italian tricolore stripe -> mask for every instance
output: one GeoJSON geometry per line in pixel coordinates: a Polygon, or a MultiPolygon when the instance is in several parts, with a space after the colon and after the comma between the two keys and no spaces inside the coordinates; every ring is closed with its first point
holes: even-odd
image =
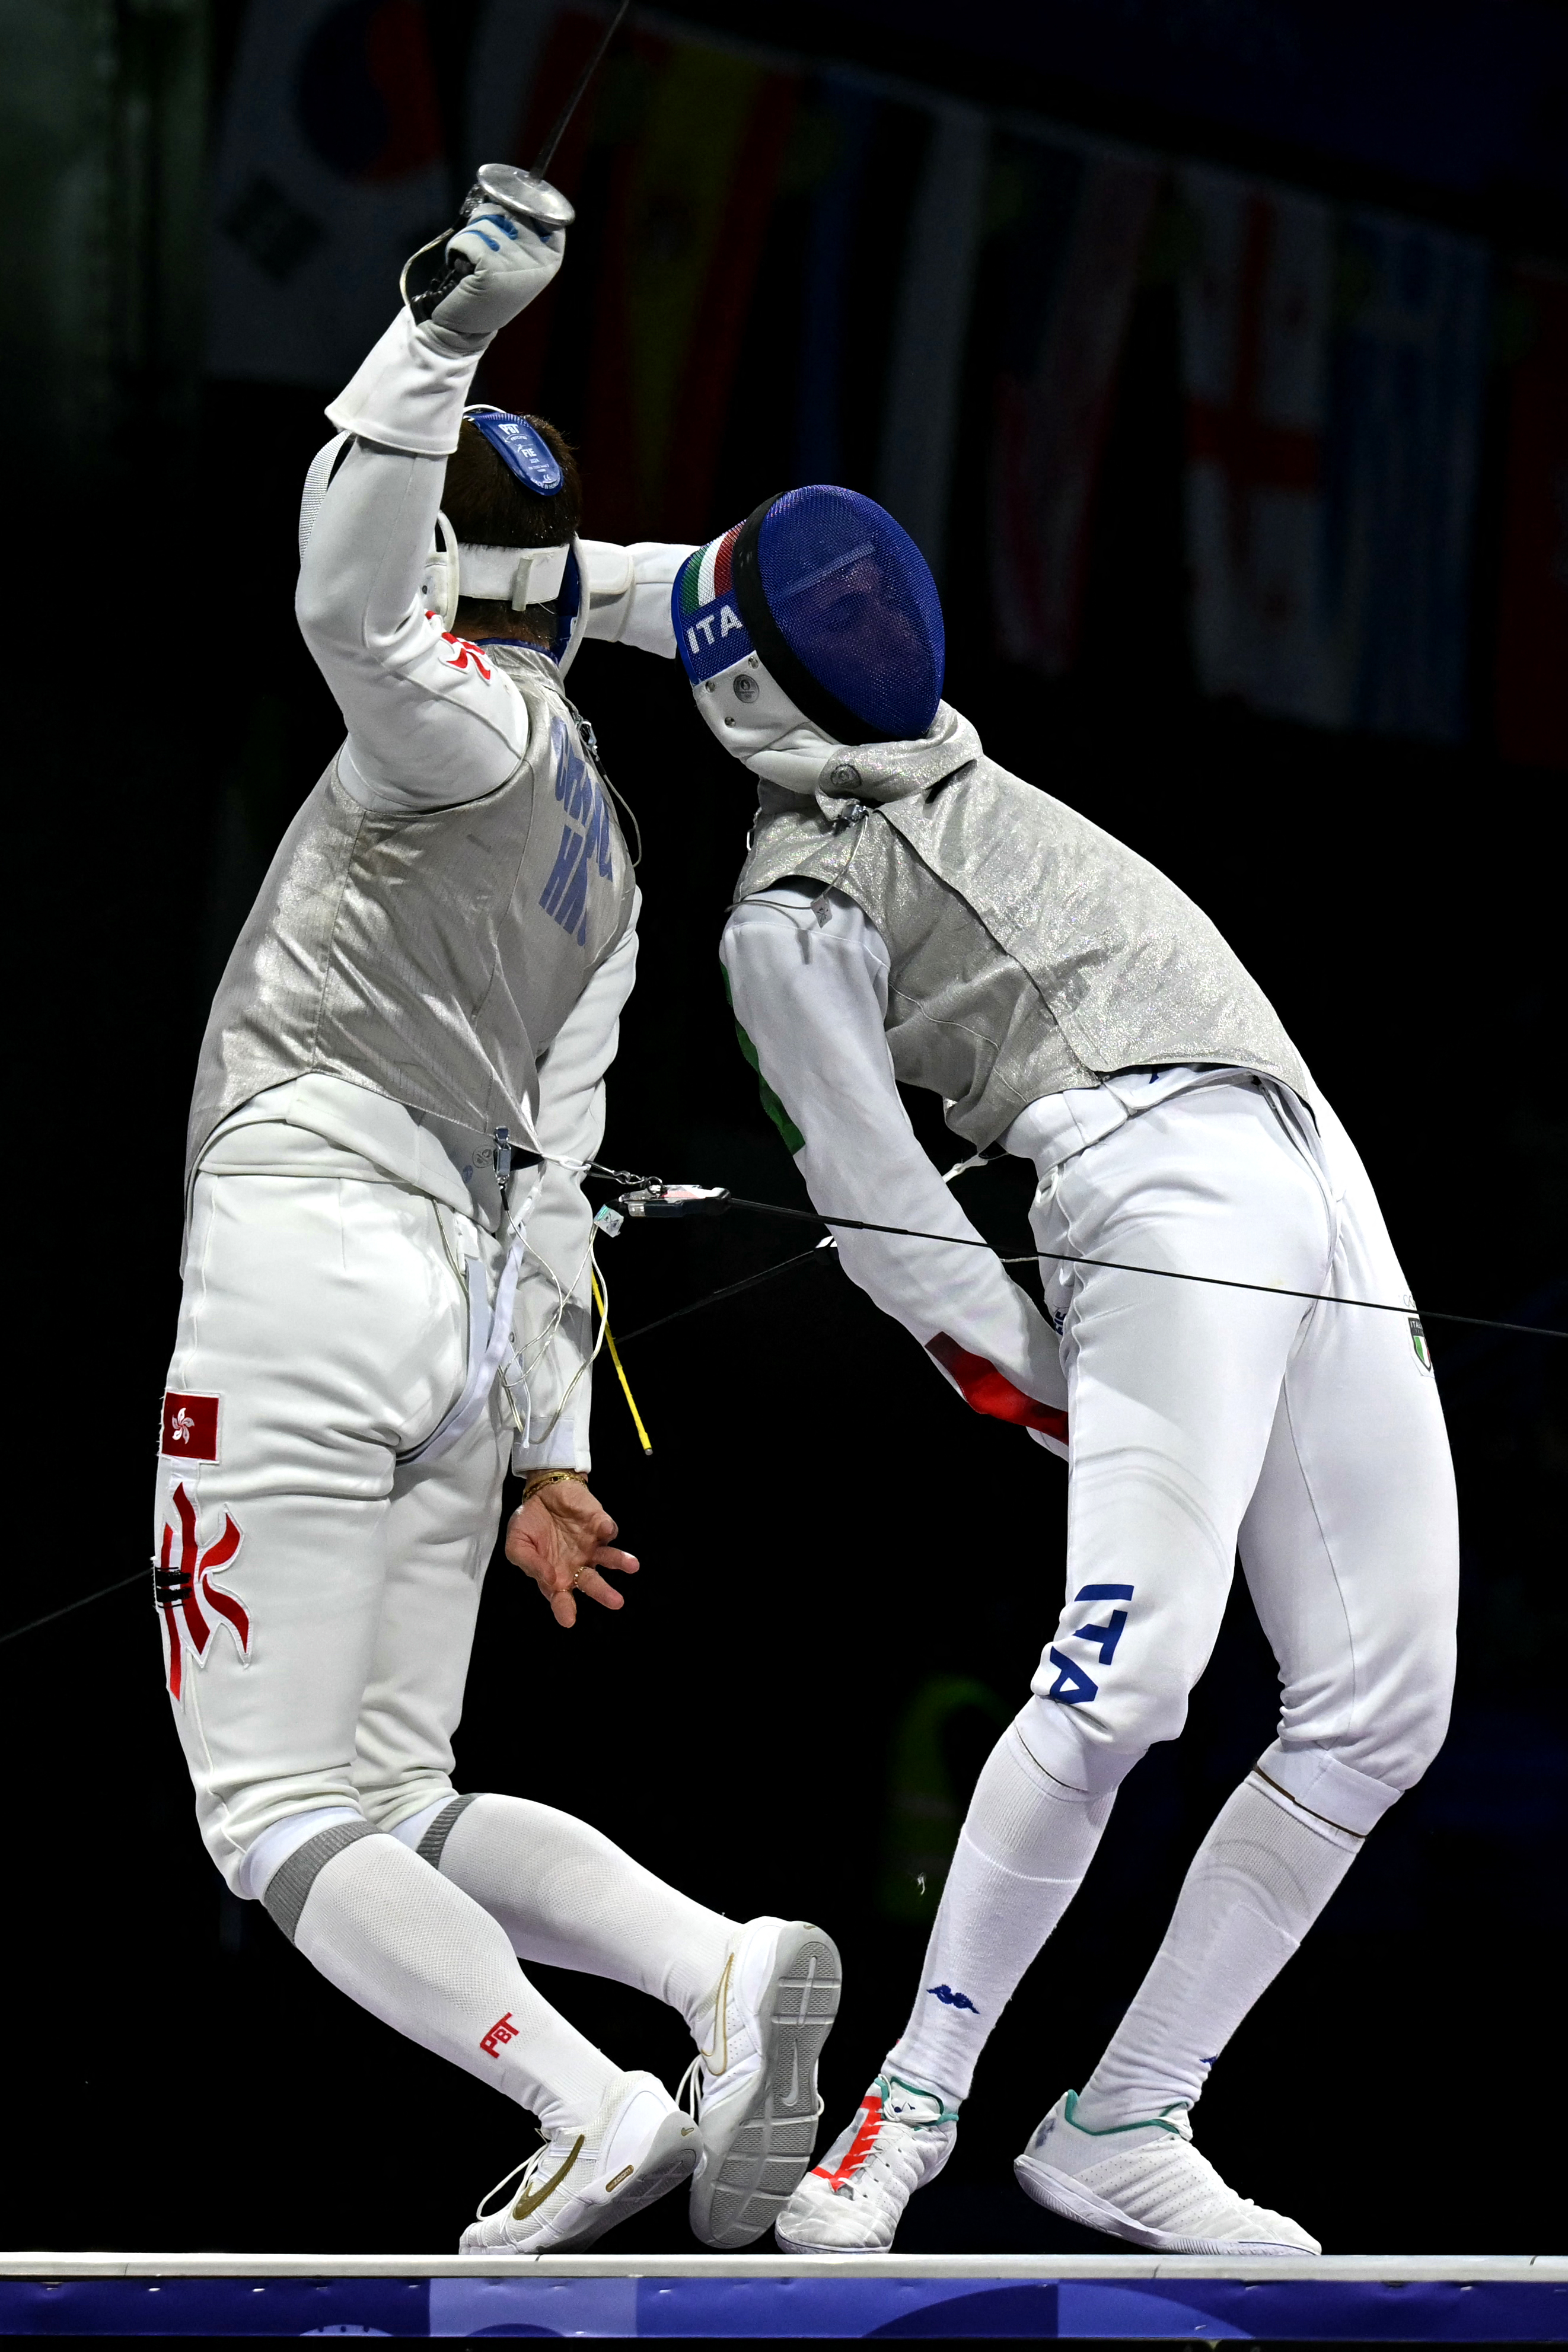
{"type": "Polygon", "coordinates": [[[698,683],[748,656],[753,650],[732,596],[732,557],[742,527],[738,525],[689,557],[678,576],[672,599],[672,614],[679,649],[689,677],[698,683]]]}

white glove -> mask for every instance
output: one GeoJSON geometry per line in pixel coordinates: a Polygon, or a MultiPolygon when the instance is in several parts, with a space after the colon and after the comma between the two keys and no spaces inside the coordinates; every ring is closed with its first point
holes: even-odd
{"type": "Polygon", "coordinates": [[[563,258],[565,231],[559,227],[544,234],[493,206],[479,213],[448,240],[445,249],[447,259],[461,256],[475,266],[436,307],[429,322],[447,331],[488,340],[521,312],[552,281],[563,258]]]}

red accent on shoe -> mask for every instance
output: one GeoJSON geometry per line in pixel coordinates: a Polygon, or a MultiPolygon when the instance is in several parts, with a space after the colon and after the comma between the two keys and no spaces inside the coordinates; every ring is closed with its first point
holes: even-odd
{"type": "Polygon", "coordinates": [[[882,2103],[879,2095],[873,2092],[868,2094],[863,2106],[862,2118],[850,2146],[837,2170],[830,2173],[822,2165],[813,2168],[813,2176],[824,2179],[835,2189],[858,2169],[868,2158],[874,2145],[883,2119],[882,2103]]]}

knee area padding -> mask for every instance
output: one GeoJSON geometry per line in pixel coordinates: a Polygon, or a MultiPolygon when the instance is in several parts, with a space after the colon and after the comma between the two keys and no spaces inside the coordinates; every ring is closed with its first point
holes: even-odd
{"type": "Polygon", "coordinates": [[[1366,1837],[1403,1792],[1401,1788],[1344,1762],[1340,1757],[1323,1748],[1288,1747],[1278,1741],[1258,1759],[1256,1772],[1268,1787],[1311,1819],[1359,1840],[1366,1837]]]}
{"type": "Polygon", "coordinates": [[[300,1919],[308,1897],[321,1869],[342,1851],[364,1837],[376,1834],[370,1823],[361,1821],[340,1821],[324,1827],[296,1848],[268,1878],[261,1897],[265,1908],[291,1943],[296,1940],[300,1919]]]}
{"type": "Polygon", "coordinates": [[[1124,1749],[1111,1748],[1079,1719],[1079,1712],[1035,1693],[1022,1707],[1010,1728],[1036,1769],[1045,1774],[1063,1798],[1089,1803],[1112,1795],[1146,1750],[1145,1744],[1124,1749]]]}
{"type": "Polygon", "coordinates": [[[447,1840],[463,1812],[475,1802],[479,1792],[454,1795],[430,1822],[416,1843],[415,1850],[419,1857],[439,1871],[447,1840]]]}

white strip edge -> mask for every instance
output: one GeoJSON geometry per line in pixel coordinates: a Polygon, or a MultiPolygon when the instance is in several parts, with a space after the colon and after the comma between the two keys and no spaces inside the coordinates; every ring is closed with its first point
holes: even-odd
{"type": "Polygon", "coordinates": [[[0,2278],[57,2280],[103,2278],[412,2278],[489,2277],[695,2279],[795,2279],[805,2276],[948,2280],[1119,2282],[1160,2278],[1269,2283],[1458,2284],[1568,2284],[1568,2255],[1352,2256],[1228,2262],[1205,2256],[851,2255],[785,2257],[752,2254],[626,2257],[567,2254],[479,2259],[449,2255],[78,2252],[21,2251],[0,2255],[0,2278]]]}

